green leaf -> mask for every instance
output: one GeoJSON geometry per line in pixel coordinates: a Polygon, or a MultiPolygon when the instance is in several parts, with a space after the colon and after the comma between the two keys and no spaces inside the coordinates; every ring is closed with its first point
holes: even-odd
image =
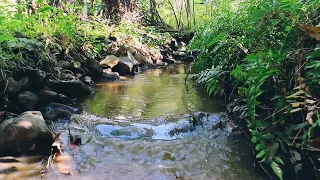
{"type": "Polygon", "coordinates": [[[277,163],[279,164],[283,164],[284,165],[285,164],[282,159],[277,156],[274,156],[273,160],[277,163]]]}
{"type": "Polygon", "coordinates": [[[260,163],[265,162],[266,158],[265,156],[263,159],[259,161],[260,163]]]}
{"type": "Polygon", "coordinates": [[[292,28],[291,26],[286,26],[285,30],[286,32],[290,32],[292,28]]]}
{"type": "Polygon", "coordinates": [[[316,58],[320,57],[320,50],[314,50],[316,51],[312,51],[312,52],[308,54],[308,58],[316,58]]]}
{"type": "Polygon", "coordinates": [[[256,155],[256,158],[260,158],[259,159],[263,157],[266,153],[265,150],[261,150],[263,151],[260,151],[260,153],[256,155]]]}
{"type": "Polygon", "coordinates": [[[253,143],[257,143],[257,139],[256,136],[253,136],[251,140],[253,143]]]}
{"type": "Polygon", "coordinates": [[[280,144],[279,146],[279,143],[276,142],[274,143],[268,147],[266,154],[266,160],[268,164],[273,158],[277,152],[279,148],[280,144]]]}
{"type": "Polygon", "coordinates": [[[38,12],[44,12],[54,9],[52,7],[47,5],[48,6],[44,6],[44,7],[39,9],[38,12]]]}
{"type": "Polygon", "coordinates": [[[257,144],[255,148],[257,152],[258,151],[259,151],[265,148],[266,147],[262,144],[257,144]]]}
{"type": "Polygon", "coordinates": [[[274,138],[274,135],[271,133],[268,133],[264,134],[260,137],[263,139],[270,139],[274,138]]]}
{"type": "Polygon", "coordinates": [[[270,164],[271,167],[275,174],[282,180],[283,180],[283,172],[281,168],[280,169],[279,165],[272,161],[270,164]]]}
{"type": "Polygon", "coordinates": [[[254,136],[258,135],[258,131],[256,130],[250,130],[252,136],[254,136]]]}
{"type": "Polygon", "coordinates": [[[258,21],[265,16],[266,13],[267,12],[261,9],[254,9],[252,12],[252,16],[251,17],[254,21],[258,21]]]}

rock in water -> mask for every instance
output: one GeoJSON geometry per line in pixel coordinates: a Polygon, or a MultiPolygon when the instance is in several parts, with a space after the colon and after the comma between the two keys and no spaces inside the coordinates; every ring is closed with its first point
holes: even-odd
{"type": "Polygon", "coordinates": [[[103,58],[102,62],[101,60],[99,64],[100,64],[100,66],[107,68],[109,67],[112,68],[118,64],[119,60],[119,58],[113,55],[108,55],[110,56],[106,56],[104,60],[103,58]]]}
{"type": "Polygon", "coordinates": [[[90,60],[87,60],[86,66],[88,70],[89,70],[88,75],[92,77],[93,80],[96,80],[101,78],[102,77],[103,69],[102,69],[97,61],[93,59],[88,59],[90,60]]]}
{"type": "Polygon", "coordinates": [[[137,68],[138,62],[134,60],[132,60],[128,57],[123,56],[119,57],[119,63],[111,69],[115,72],[118,72],[119,74],[124,76],[129,75],[134,75],[135,69],[137,68]]]}
{"type": "Polygon", "coordinates": [[[59,80],[50,80],[49,85],[52,90],[70,97],[73,98],[77,98],[82,96],[91,94],[92,91],[91,88],[80,81],[78,80],[65,81],[59,80]]]}
{"type": "Polygon", "coordinates": [[[27,111],[22,114],[16,118],[6,120],[0,124],[0,154],[7,155],[15,155],[30,154],[38,152],[50,152],[51,146],[53,142],[53,138],[52,133],[47,126],[43,118],[42,114],[38,111],[27,111]]]}
{"type": "Polygon", "coordinates": [[[37,95],[29,91],[26,91],[24,92],[20,94],[19,93],[18,99],[19,103],[24,109],[29,110],[34,110],[38,103],[38,99],[37,95]]]}

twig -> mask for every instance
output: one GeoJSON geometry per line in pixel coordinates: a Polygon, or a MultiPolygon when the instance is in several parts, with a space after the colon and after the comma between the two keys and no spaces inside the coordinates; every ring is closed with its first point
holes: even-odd
{"type": "Polygon", "coordinates": [[[261,121],[264,121],[268,119],[278,113],[282,111],[283,110],[284,110],[290,106],[290,104],[285,107],[281,109],[276,112],[273,113],[261,121]]]}
{"type": "Polygon", "coordinates": [[[179,30],[179,25],[180,27],[179,23],[176,13],[172,4],[170,0],[169,1],[168,0],[169,4],[171,7],[174,14],[174,16],[176,20],[177,27],[179,30]]]}
{"type": "Polygon", "coordinates": [[[229,97],[229,102],[234,91],[238,84],[238,82],[234,87],[229,97]]]}
{"type": "Polygon", "coordinates": [[[315,173],[316,177],[316,179],[319,179],[318,175],[318,171],[314,163],[314,162],[310,156],[309,159],[312,165],[313,165],[313,169],[315,173]]]}
{"type": "Polygon", "coordinates": [[[294,138],[291,144],[292,146],[293,144],[297,138],[303,128],[304,127],[300,128],[300,129],[294,138]]]}

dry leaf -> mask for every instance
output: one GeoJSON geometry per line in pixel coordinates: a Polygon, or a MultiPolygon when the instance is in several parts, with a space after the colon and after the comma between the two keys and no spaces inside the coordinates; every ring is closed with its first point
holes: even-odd
{"type": "Polygon", "coordinates": [[[302,84],[294,88],[296,90],[300,89],[304,89],[306,85],[304,84],[302,84]]]}
{"type": "Polygon", "coordinates": [[[292,107],[299,107],[300,105],[304,105],[306,103],[304,102],[298,102],[294,103],[290,103],[292,107]]]}
{"type": "Polygon", "coordinates": [[[302,96],[299,96],[306,93],[302,90],[299,90],[299,91],[291,95],[286,97],[287,99],[292,98],[297,98],[302,96]]]}
{"type": "Polygon", "coordinates": [[[48,37],[46,40],[45,48],[46,50],[49,45],[51,41],[48,37]]]}
{"type": "Polygon", "coordinates": [[[69,43],[69,36],[65,34],[65,35],[62,36],[62,42],[64,45],[69,43]]]}
{"type": "Polygon", "coordinates": [[[312,125],[313,124],[313,120],[312,117],[314,114],[314,112],[312,111],[308,113],[307,114],[306,121],[307,119],[308,123],[312,125]]]}
{"type": "Polygon", "coordinates": [[[298,109],[294,109],[290,111],[290,113],[294,113],[299,111],[303,109],[304,108],[296,108],[298,109]]]}
{"type": "Polygon", "coordinates": [[[311,104],[313,104],[317,102],[317,101],[309,99],[306,99],[306,103],[311,104]]]}
{"type": "Polygon", "coordinates": [[[309,36],[314,38],[318,40],[319,42],[320,40],[320,27],[316,27],[311,25],[299,25],[301,30],[307,33],[308,33],[309,36]]]}

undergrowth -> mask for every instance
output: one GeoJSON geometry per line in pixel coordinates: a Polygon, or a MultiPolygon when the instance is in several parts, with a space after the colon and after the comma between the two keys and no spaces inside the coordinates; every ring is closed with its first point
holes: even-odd
{"type": "MultiPolygon", "coordinates": [[[[257,158],[261,163],[269,166],[279,178],[283,180],[283,169],[288,164],[286,158],[292,149],[306,150],[315,147],[316,140],[319,136],[320,124],[320,102],[319,97],[320,83],[320,16],[319,1],[315,0],[304,1],[286,0],[254,0],[240,3],[237,9],[230,7],[216,9],[214,19],[206,21],[196,27],[196,34],[189,49],[199,49],[200,53],[194,64],[194,68],[198,70],[197,83],[205,85],[209,94],[225,96],[228,101],[240,96],[245,97],[245,107],[241,109],[246,118],[248,128],[252,136],[252,141],[256,146],[257,158]]],[[[221,3],[230,4],[230,1],[221,0],[221,3]]],[[[234,110],[240,109],[235,105],[234,110]]]]}
{"type": "Polygon", "coordinates": [[[82,62],[86,58],[81,56],[79,52],[85,51],[89,52],[95,58],[107,55],[110,48],[110,42],[101,42],[111,37],[116,38],[124,42],[141,43],[151,47],[159,47],[166,39],[170,39],[170,35],[166,33],[159,33],[154,31],[152,27],[145,27],[135,22],[125,19],[117,24],[110,24],[108,19],[98,18],[81,19],[77,13],[72,11],[67,13],[62,9],[58,9],[47,5],[41,4],[36,13],[29,15],[25,13],[21,14],[13,9],[20,9],[16,6],[12,5],[9,11],[7,6],[0,6],[0,68],[2,72],[2,76],[12,68],[31,65],[35,65],[42,68],[50,61],[63,57],[67,59],[69,55],[77,61],[82,62]]]}

